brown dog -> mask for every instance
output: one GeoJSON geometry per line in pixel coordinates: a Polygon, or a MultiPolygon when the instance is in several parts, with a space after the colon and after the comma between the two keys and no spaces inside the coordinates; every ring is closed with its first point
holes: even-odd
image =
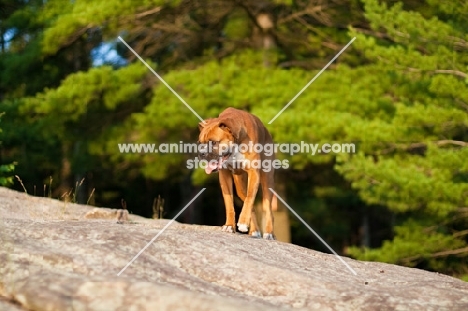
{"type": "Polygon", "coordinates": [[[219,171],[219,178],[226,209],[226,223],[221,230],[235,233],[235,213],[233,199],[233,179],[237,194],[244,202],[237,226],[239,231],[247,232],[254,237],[261,237],[253,206],[259,185],[261,184],[263,197],[263,210],[265,222],[263,238],[268,239],[275,239],[273,231],[273,216],[272,209],[276,210],[277,200],[270,190],[274,185],[274,173],[273,164],[266,168],[261,164],[280,160],[274,160],[274,154],[266,155],[264,151],[260,152],[255,152],[254,144],[264,145],[273,143],[271,136],[260,120],[255,116],[244,111],[228,107],[218,118],[208,119],[199,124],[200,133],[199,138],[199,159],[209,161],[205,168],[206,174],[219,171]]]}

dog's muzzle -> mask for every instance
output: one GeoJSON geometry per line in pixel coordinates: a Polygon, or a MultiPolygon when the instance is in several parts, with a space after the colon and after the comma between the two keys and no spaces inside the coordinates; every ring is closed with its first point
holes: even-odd
{"type": "Polygon", "coordinates": [[[219,155],[219,148],[210,143],[199,143],[198,148],[198,155],[199,159],[207,160],[207,161],[211,160],[215,160],[222,156],[223,155],[219,155]]]}
{"type": "Polygon", "coordinates": [[[229,151],[222,153],[224,154],[219,154],[220,151],[218,146],[213,146],[210,142],[209,144],[203,143],[199,143],[198,148],[198,156],[200,160],[204,160],[207,162],[205,168],[205,172],[210,175],[212,172],[216,172],[223,168],[223,165],[229,157],[231,153],[229,151]]]}

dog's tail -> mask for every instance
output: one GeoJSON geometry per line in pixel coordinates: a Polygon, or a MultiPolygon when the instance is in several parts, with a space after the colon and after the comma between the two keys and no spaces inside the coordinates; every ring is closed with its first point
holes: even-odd
{"type": "Polygon", "coordinates": [[[277,197],[274,193],[273,195],[272,200],[272,211],[277,211],[278,207],[277,204],[278,206],[278,202],[277,197]]]}

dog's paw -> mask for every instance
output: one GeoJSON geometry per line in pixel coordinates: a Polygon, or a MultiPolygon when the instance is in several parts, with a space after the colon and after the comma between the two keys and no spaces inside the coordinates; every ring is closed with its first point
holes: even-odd
{"type": "Polygon", "coordinates": [[[234,230],[233,226],[224,225],[222,228],[222,231],[225,232],[231,233],[235,233],[235,228],[234,230]]]}
{"type": "Polygon", "coordinates": [[[239,231],[242,232],[248,232],[248,225],[239,223],[237,225],[239,231]]]}
{"type": "Polygon", "coordinates": [[[251,237],[256,238],[260,238],[262,237],[261,232],[257,231],[255,231],[251,233],[251,237]]]}
{"type": "Polygon", "coordinates": [[[275,234],[269,233],[264,233],[263,235],[263,239],[270,240],[276,240],[275,236],[273,235],[275,234]]]}

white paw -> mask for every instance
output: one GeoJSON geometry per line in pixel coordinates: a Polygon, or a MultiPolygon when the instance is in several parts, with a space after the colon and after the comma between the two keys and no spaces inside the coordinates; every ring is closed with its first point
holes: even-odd
{"type": "Polygon", "coordinates": [[[272,240],[276,240],[275,236],[273,235],[275,234],[269,233],[264,233],[263,235],[263,239],[272,240]]]}
{"type": "Polygon", "coordinates": [[[255,231],[251,233],[251,236],[254,238],[261,238],[262,236],[261,237],[261,232],[257,231],[255,231]]]}
{"type": "Polygon", "coordinates": [[[228,226],[224,225],[222,228],[222,231],[225,232],[231,233],[235,233],[235,231],[233,227],[232,226],[228,226]]]}
{"type": "Polygon", "coordinates": [[[248,225],[244,224],[239,224],[241,223],[237,224],[238,230],[241,232],[248,232],[248,225]]]}

